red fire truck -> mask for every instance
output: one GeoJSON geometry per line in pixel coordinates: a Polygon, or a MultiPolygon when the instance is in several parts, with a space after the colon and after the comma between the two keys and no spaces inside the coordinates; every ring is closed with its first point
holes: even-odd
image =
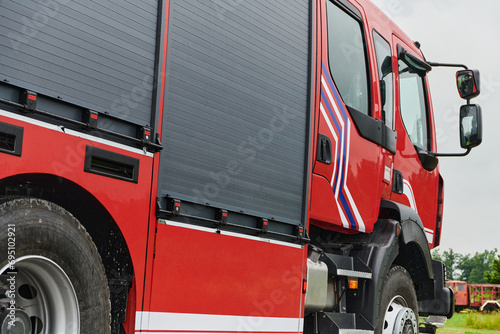
{"type": "Polygon", "coordinates": [[[0,333],[395,333],[418,333],[418,315],[429,318],[426,330],[431,331],[453,313],[453,292],[444,286],[444,265],[431,259],[430,249],[440,244],[443,203],[443,181],[439,173],[438,156],[455,154],[437,153],[434,119],[427,74],[432,68],[442,66],[464,67],[457,74],[458,91],[468,103],[460,108],[460,136],[465,155],[481,142],[481,109],[468,101],[479,94],[479,73],[462,65],[427,62],[418,46],[368,0],[225,1],[166,0],[123,1],[49,1],[0,1],[0,333]]]}
{"type": "Polygon", "coordinates": [[[489,311],[500,310],[500,285],[496,284],[469,284],[464,281],[447,281],[446,286],[452,289],[455,295],[455,310],[458,312],[467,308],[476,309],[482,311],[489,311]]]}

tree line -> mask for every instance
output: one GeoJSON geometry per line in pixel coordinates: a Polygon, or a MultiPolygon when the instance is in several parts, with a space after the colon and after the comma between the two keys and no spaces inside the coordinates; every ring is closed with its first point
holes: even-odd
{"type": "Polygon", "coordinates": [[[479,284],[483,283],[496,284],[500,284],[500,255],[497,255],[498,251],[496,248],[493,250],[486,250],[482,253],[478,252],[474,254],[461,254],[449,249],[442,252],[438,250],[433,250],[432,255],[433,259],[442,261],[446,266],[446,280],[458,280],[465,281],[470,284],[479,284]]]}

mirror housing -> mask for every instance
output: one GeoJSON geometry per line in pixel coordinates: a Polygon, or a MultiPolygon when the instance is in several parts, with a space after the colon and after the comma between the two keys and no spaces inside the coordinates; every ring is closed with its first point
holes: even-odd
{"type": "Polygon", "coordinates": [[[409,52],[404,48],[398,44],[398,58],[404,62],[409,68],[410,72],[415,73],[421,76],[425,76],[427,72],[432,71],[432,66],[428,63],[409,52]]]}
{"type": "Polygon", "coordinates": [[[456,75],[457,87],[460,97],[464,99],[469,100],[476,97],[480,94],[480,76],[478,70],[460,70],[462,71],[457,71],[456,75]]]}
{"type": "Polygon", "coordinates": [[[460,107],[460,113],[459,117],[460,127],[460,144],[462,148],[466,149],[470,149],[477,146],[481,144],[482,140],[482,112],[480,106],[476,104],[468,104],[460,107]]]}
{"type": "Polygon", "coordinates": [[[433,171],[438,165],[439,161],[435,154],[431,152],[427,152],[416,146],[415,147],[416,151],[417,149],[417,154],[422,165],[425,170],[429,171],[433,171]]]}
{"type": "Polygon", "coordinates": [[[412,54],[408,52],[404,52],[400,57],[400,58],[404,63],[408,65],[410,69],[422,76],[426,74],[428,72],[432,70],[432,66],[412,54]]]}

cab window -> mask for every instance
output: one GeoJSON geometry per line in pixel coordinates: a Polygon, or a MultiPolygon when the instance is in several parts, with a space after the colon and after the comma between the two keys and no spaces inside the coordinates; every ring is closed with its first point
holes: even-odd
{"type": "Polygon", "coordinates": [[[391,48],[389,43],[374,30],[373,34],[377,63],[379,79],[379,83],[382,112],[382,119],[389,128],[393,129],[393,81],[392,58],[391,48]]]}
{"type": "Polygon", "coordinates": [[[421,76],[413,71],[400,59],[398,63],[399,69],[399,80],[400,102],[400,108],[401,116],[407,132],[413,145],[422,149],[428,151],[430,147],[429,132],[429,125],[427,113],[427,106],[425,96],[425,82],[421,76]]]}
{"type": "Polygon", "coordinates": [[[365,46],[362,27],[358,20],[336,5],[329,1],[327,3],[329,64],[332,76],[335,83],[344,102],[347,106],[356,110],[368,116],[369,113],[368,75],[365,46]]]}

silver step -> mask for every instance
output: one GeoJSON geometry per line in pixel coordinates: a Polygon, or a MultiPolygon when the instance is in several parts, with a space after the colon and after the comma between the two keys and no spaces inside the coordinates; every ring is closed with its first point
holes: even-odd
{"type": "Polygon", "coordinates": [[[447,320],[447,317],[445,316],[440,316],[432,315],[427,318],[422,320],[424,321],[419,324],[424,325],[431,326],[437,328],[443,328],[447,320]]]}

